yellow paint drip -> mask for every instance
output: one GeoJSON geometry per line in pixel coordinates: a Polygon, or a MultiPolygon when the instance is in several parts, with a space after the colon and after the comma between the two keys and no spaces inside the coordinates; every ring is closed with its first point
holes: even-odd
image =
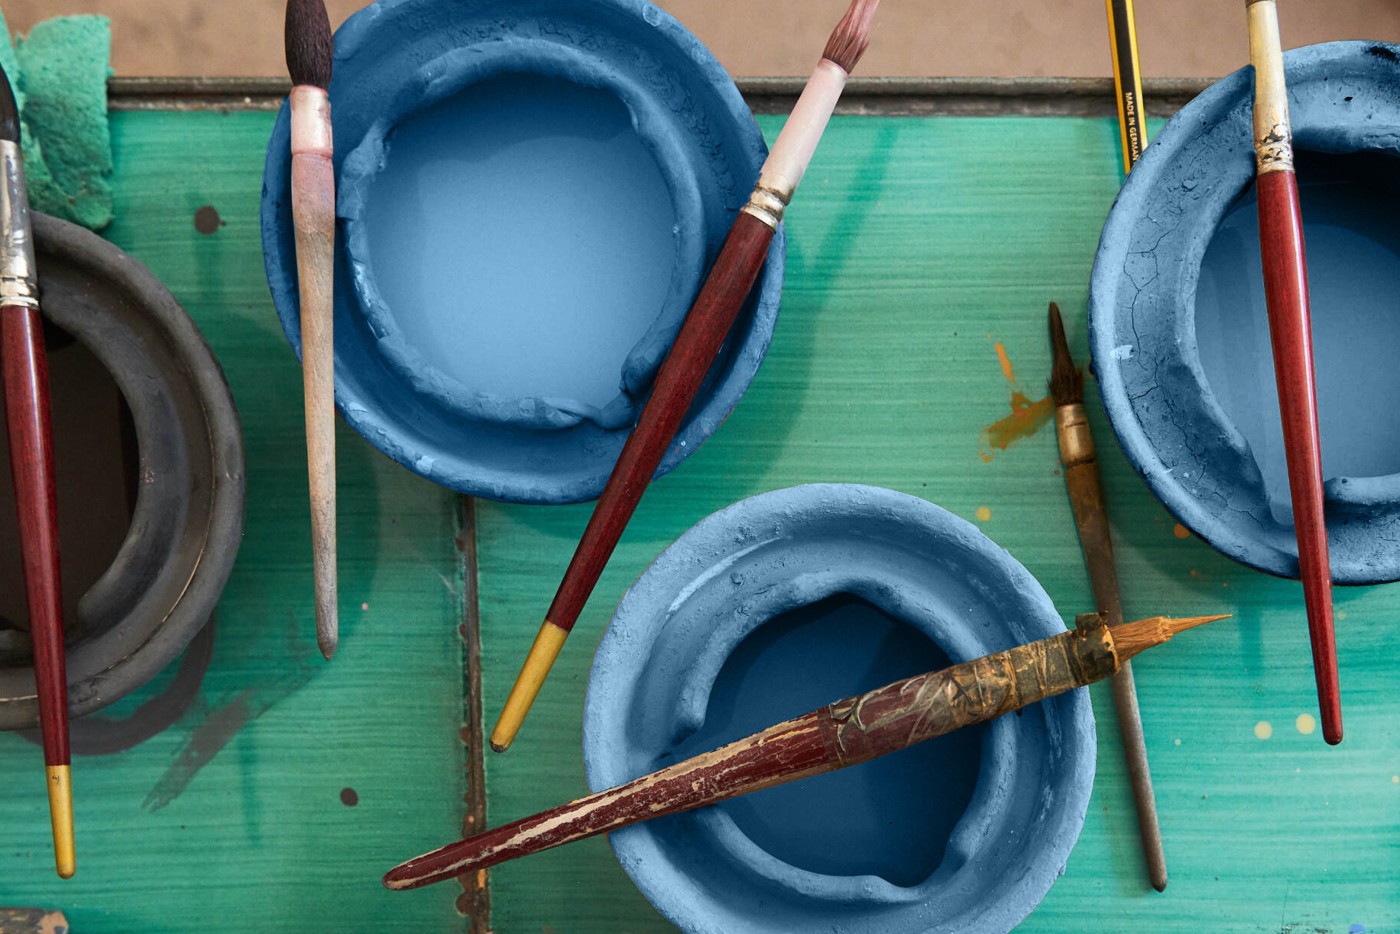
{"type": "Polygon", "coordinates": [[[998,340],[995,344],[995,349],[1001,368],[1003,375],[1008,382],[1015,383],[1015,378],[1014,369],[1003,343],[998,340]]]}
{"type": "Polygon", "coordinates": [[[1272,725],[1267,721],[1259,721],[1254,727],[1254,733],[1257,738],[1261,740],[1267,740],[1272,736],[1273,732],[1272,725]]]}

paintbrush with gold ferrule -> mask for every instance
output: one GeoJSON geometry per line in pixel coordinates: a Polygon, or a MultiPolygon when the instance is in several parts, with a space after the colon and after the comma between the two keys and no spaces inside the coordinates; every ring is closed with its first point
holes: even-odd
{"type": "Polygon", "coordinates": [[[656,377],[651,394],[618,459],[492,733],[490,746],[499,753],[511,744],[665,452],[671,442],[763,266],[774,233],[809,164],[849,76],[866,49],[878,0],[854,0],[830,37],[823,54],[763,166],[755,189],[735,220],[720,253],[656,377]]]}
{"type": "Polygon", "coordinates": [[[33,646],[36,685],[57,873],[67,879],[76,872],[69,744],[68,704],[61,591],[56,496],[48,373],[39,303],[39,294],[21,149],[19,113],[8,78],[0,68],[0,229],[0,372],[3,376],[5,415],[18,516],[23,569],[33,646]]]}
{"type": "Polygon", "coordinates": [[[286,59],[294,87],[290,93],[292,204],[300,294],[300,321],[312,534],[314,595],[318,646],[326,659],[332,658],[338,643],[333,307],[335,220],[335,188],[331,117],[328,90],[332,72],[333,42],[327,11],[322,0],[288,0],[285,27],[286,59]]]}
{"type": "Polygon", "coordinates": [[[770,787],[851,766],[1002,715],[1112,675],[1138,653],[1164,643],[1181,631],[1227,617],[1210,616],[1176,619],[1156,617],[1116,626],[1102,625],[1102,614],[1092,614],[1094,620],[1052,637],[894,683],[830,705],[618,786],[454,843],[400,864],[382,877],[386,888],[412,889],[647,820],[686,811],[770,787]]]}
{"type": "MultiPolygon", "coordinates": [[[[1122,610],[1105,499],[1096,452],[1083,401],[1083,374],[1071,357],[1057,304],[1049,303],[1049,325],[1053,359],[1050,390],[1056,409],[1056,425],[1064,478],[1096,604],[1111,626],[1122,622],[1122,610]]],[[[1115,709],[1139,826],[1141,842],[1151,884],[1159,892],[1165,889],[1168,877],[1149,765],[1131,664],[1125,662],[1110,680],[1115,709]]]]}

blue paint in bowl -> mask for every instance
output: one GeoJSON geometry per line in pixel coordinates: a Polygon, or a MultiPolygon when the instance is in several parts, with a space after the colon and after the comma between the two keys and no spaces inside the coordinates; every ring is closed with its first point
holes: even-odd
{"type": "MultiPolygon", "coordinates": [[[[1129,460],[1174,516],[1227,556],[1270,573],[1297,578],[1297,558],[1259,258],[1252,141],[1252,70],[1246,68],[1218,82],[1180,111],[1151,143],[1126,182],[1104,228],[1094,269],[1090,302],[1090,346],[1105,408],[1129,460]]],[[[1400,227],[1400,47],[1371,42],[1337,42],[1294,50],[1285,55],[1309,268],[1315,359],[1332,573],[1338,583],[1360,584],[1400,579],[1400,462],[1400,372],[1393,364],[1400,345],[1400,227]]]]}
{"type": "MultiPolygon", "coordinates": [[[[461,492],[505,501],[555,503],[582,501],[598,496],[661,363],[767,152],[761,134],[729,77],[703,46],[670,16],[640,0],[527,1],[510,4],[384,0],[355,15],[337,33],[332,100],[339,190],[336,298],[336,397],[345,420],[377,447],[419,474],[461,492]]],[[[669,471],[709,436],[737,403],[764,357],[776,318],[785,255],[781,235],[774,241],[763,276],[657,474],[669,471]]],[[[263,239],[269,283],[287,338],[299,352],[299,321],[289,197],[288,109],[284,106],[270,141],[263,194],[263,239]]]]}
{"type": "MultiPolygon", "coordinates": [[[[853,485],[809,485],[756,496],[706,518],[658,557],[623,599],[595,656],[584,713],[584,754],[590,788],[606,788],[856,692],[1065,631],[1047,595],[1023,567],[968,523],[925,501],[892,491],[853,485]]],[[[1094,725],[1086,691],[1076,691],[996,720],[861,765],[616,832],[610,838],[621,864],[660,913],[687,932],[1007,932],[1032,911],[1064,868],[1085,816],[1095,765],[1094,725]]]]}

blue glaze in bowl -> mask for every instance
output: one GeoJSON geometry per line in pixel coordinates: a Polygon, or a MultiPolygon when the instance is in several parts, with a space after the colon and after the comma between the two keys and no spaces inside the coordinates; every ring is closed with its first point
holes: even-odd
{"type": "MultiPolygon", "coordinates": [[[[972,525],[921,499],[883,489],[833,483],[795,487],[744,500],[703,520],[658,557],[622,600],[595,656],[584,713],[584,754],[590,788],[603,789],[850,694],[1065,631],[1047,595],[1025,569],[972,525]]],[[[1087,692],[1077,690],[976,728],[965,730],[847,769],[615,832],[611,842],[627,873],[662,914],[687,932],[1006,932],[1027,916],[1062,872],[1085,818],[1095,767],[1095,733],[1087,692]]]]}
{"type": "MultiPolygon", "coordinates": [[[[332,99],[337,168],[336,395],[341,414],[372,444],[416,472],[458,491],[504,501],[562,503],[598,496],[660,364],[767,151],[756,125],[729,77],[703,46],[673,18],[642,0],[526,0],[511,4],[382,0],[352,17],[337,33],[332,99]]],[[[780,230],[762,277],[657,474],[670,470],[710,435],[735,406],[762,362],[776,319],[785,252],[780,230]]],[[[299,353],[298,302],[289,197],[288,110],[284,105],[270,142],[264,183],[262,229],[268,279],[285,333],[299,353]]]]}
{"type": "MultiPolygon", "coordinates": [[[[1123,187],[1103,230],[1093,274],[1090,303],[1090,348],[1106,411],[1129,460],[1172,513],[1186,526],[1228,556],[1269,573],[1297,577],[1297,557],[1262,288],[1253,187],[1252,70],[1246,67],[1214,85],[1181,110],[1149,145],[1123,187]]],[[[1375,42],[1337,42],[1297,49],[1285,55],[1312,295],[1313,334],[1332,572],[1336,582],[1354,584],[1400,579],[1400,415],[1393,401],[1400,386],[1394,355],[1400,351],[1400,226],[1400,47],[1375,42]]]]}

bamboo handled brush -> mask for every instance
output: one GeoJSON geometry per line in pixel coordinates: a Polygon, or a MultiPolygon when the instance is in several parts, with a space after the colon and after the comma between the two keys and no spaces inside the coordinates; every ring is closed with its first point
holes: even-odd
{"type": "Polygon", "coordinates": [[[1246,0],[1251,58],[1255,73],[1253,126],[1257,168],[1257,191],[1261,251],[1267,308],[1295,528],[1323,735],[1328,744],[1340,743],[1343,733],[1331,592],[1331,577],[1323,492],[1323,478],[1316,401],[1305,252],[1275,0],[1246,0]]]}
{"type": "MultiPolygon", "coordinates": [[[[1122,622],[1122,610],[1105,498],[1095,448],[1083,401],[1083,372],[1073,363],[1057,304],[1049,304],[1049,322],[1053,362],[1050,390],[1056,409],[1056,427],[1065,480],[1096,604],[1111,626],[1122,622]]],[[[1160,893],[1169,881],[1132,668],[1126,659],[1110,680],[1117,721],[1132,790],[1142,846],[1150,883],[1160,893]]]]}
{"type": "Polygon", "coordinates": [[[866,49],[878,0],[854,0],[829,38],[822,57],[765,162],[752,195],[733,224],[724,245],[655,380],[652,392],[618,459],[491,735],[491,747],[500,753],[511,744],[667,448],[675,434],[763,266],[772,237],[812,157],[849,76],[866,49]]]}
{"type": "Polygon", "coordinates": [[[313,553],[314,594],[318,645],[325,658],[330,660],[338,645],[333,298],[335,226],[335,187],[329,90],[334,44],[323,0],[288,0],[285,27],[286,59],[294,87],[291,92],[292,207],[300,293],[300,315],[313,553]]]}
{"type": "Polygon", "coordinates": [[[390,889],[415,888],[646,820],[693,809],[773,786],[844,768],[1007,713],[1112,675],[1129,659],[1187,629],[1226,617],[1205,616],[1180,619],[1156,617],[1116,626],[1090,625],[938,671],[916,676],[836,703],[626,783],[462,840],[403,863],[387,873],[382,881],[390,889]]]}
{"type": "Polygon", "coordinates": [[[35,674],[57,874],[65,879],[75,874],[75,862],[67,694],[56,499],[48,374],[21,148],[18,110],[8,78],[0,67],[0,237],[0,371],[3,375],[5,412],[35,667],[35,674]]]}

